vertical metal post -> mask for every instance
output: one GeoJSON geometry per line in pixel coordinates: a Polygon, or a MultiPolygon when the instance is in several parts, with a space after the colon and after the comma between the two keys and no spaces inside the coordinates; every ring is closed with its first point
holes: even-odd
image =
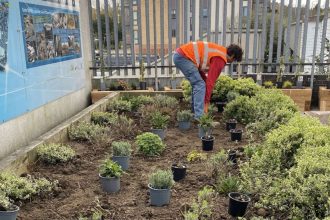
{"type": "MultiPolygon", "coordinates": [[[[329,0],[326,0],[325,5],[324,13],[323,24],[322,36],[320,55],[320,62],[323,63],[324,61],[324,57],[325,43],[327,31],[328,17],[329,4],[329,0]]],[[[324,67],[325,66],[322,66],[322,70],[324,67]]]]}
{"type": "Polygon", "coordinates": [[[303,38],[302,49],[301,62],[305,62],[305,56],[307,40],[308,21],[309,15],[310,0],[307,0],[306,2],[305,9],[304,26],[303,38]]]}
{"type": "Polygon", "coordinates": [[[203,0],[199,0],[199,40],[203,40],[203,24],[202,26],[203,22],[203,0]]]}
{"type": "Polygon", "coordinates": [[[146,35],[147,51],[147,64],[148,68],[147,69],[148,75],[151,75],[150,64],[150,27],[149,29],[150,25],[149,16],[150,12],[149,7],[150,3],[149,0],[145,0],[145,8],[146,24],[146,35]]]}
{"type": "MultiPolygon", "coordinates": [[[[161,65],[164,66],[164,0],[160,0],[160,23],[161,29],[160,27],[161,41],[161,49],[160,53],[161,59],[161,65]]],[[[162,66],[161,71],[161,75],[164,75],[164,69],[162,66]]]]}
{"type": "Polygon", "coordinates": [[[279,63],[281,55],[282,40],[283,24],[283,18],[284,4],[284,0],[281,0],[280,15],[280,19],[278,25],[278,36],[277,53],[277,63],[279,63]]]}
{"type": "MultiPolygon", "coordinates": [[[[177,49],[180,45],[180,40],[181,38],[180,33],[181,35],[180,30],[180,2],[182,1],[176,0],[176,9],[177,13],[176,20],[176,47],[177,49]]],[[[176,74],[180,73],[178,71],[180,70],[176,69],[176,74]]]]}
{"type": "MultiPolygon", "coordinates": [[[[118,35],[118,20],[117,5],[116,0],[113,0],[113,15],[114,31],[115,47],[115,58],[116,66],[119,66],[119,50],[118,46],[119,42],[118,35]]],[[[117,70],[117,75],[120,75],[120,70],[117,70]]]]}
{"type": "Polygon", "coordinates": [[[231,1],[231,38],[230,43],[232,44],[234,41],[234,32],[235,26],[234,28],[235,22],[235,10],[237,10],[235,6],[235,0],[231,1]]]}
{"type": "Polygon", "coordinates": [[[169,75],[173,74],[172,73],[172,18],[171,14],[172,8],[172,0],[168,0],[168,55],[168,62],[170,67],[169,70],[169,75]]]}
{"type": "Polygon", "coordinates": [[[157,67],[157,55],[158,57],[157,48],[157,31],[156,14],[156,0],[153,0],[153,28],[154,44],[154,59],[155,71],[154,69],[155,75],[155,88],[157,92],[159,90],[158,86],[158,82],[157,67]]]}
{"type": "MultiPolygon", "coordinates": [[[[106,35],[107,51],[107,65],[110,66],[111,66],[111,42],[110,31],[109,14],[108,9],[109,5],[108,4],[108,0],[104,0],[104,11],[105,15],[106,31],[106,35]]],[[[110,74],[111,76],[111,72],[110,70],[110,74]]]]}
{"type": "MultiPolygon", "coordinates": [[[[299,43],[301,39],[300,34],[300,26],[301,8],[301,0],[298,0],[297,10],[296,15],[296,24],[295,28],[294,43],[294,62],[297,63],[299,55],[300,55],[300,45],[298,48],[298,41],[299,43]]],[[[294,68],[297,69],[297,67],[294,68]]]]}
{"type": "MultiPolygon", "coordinates": [[[[275,6],[276,0],[273,0],[272,5],[271,23],[270,27],[269,42],[269,50],[268,63],[273,63],[273,47],[274,33],[274,29],[275,21],[274,23],[275,17],[275,6]]],[[[272,71],[271,70],[271,66],[268,66],[268,72],[272,71]]]]}
{"type": "MultiPolygon", "coordinates": [[[[267,18],[266,20],[267,9],[268,5],[267,4],[268,1],[264,1],[262,16],[262,44],[260,48],[261,48],[260,53],[260,62],[264,62],[264,56],[267,39],[266,40],[266,35],[267,29],[266,31],[267,25],[267,18]]],[[[264,68],[263,67],[258,71],[261,72],[262,72],[264,68]]]]}
{"type": "Polygon", "coordinates": [[[315,31],[314,40],[313,52],[312,63],[311,78],[310,87],[313,89],[314,74],[315,68],[316,50],[318,39],[318,34],[319,24],[320,12],[320,8],[321,0],[318,0],[317,15],[315,31]]]}
{"type": "MultiPolygon", "coordinates": [[[[251,13],[250,12],[251,4],[252,4],[251,0],[248,0],[248,10],[246,28],[246,39],[245,52],[246,50],[245,55],[245,62],[248,63],[249,59],[249,55],[250,39],[250,17],[251,13]]],[[[245,65],[245,68],[247,68],[249,67],[245,65]]]]}
{"type": "Polygon", "coordinates": [[[238,21],[239,19],[238,26],[239,24],[238,29],[239,33],[238,34],[238,43],[241,44],[242,40],[241,42],[242,34],[242,21],[243,5],[243,0],[240,0],[239,3],[239,17],[238,21]]]}
{"type": "MultiPolygon", "coordinates": [[[[98,32],[99,49],[100,56],[100,60],[102,65],[103,61],[104,61],[103,56],[103,51],[102,30],[101,16],[100,11],[100,4],[99,0],[96,0],[96,8],[97,16],[98,32]]],[[[104,76],[103,69],[101,69],[101,73],[103,77],[104,76]]]]}
{"type": "MultiPolygon", "coordinates": [[[[143,58],[142,42],[142,30],[143,32],[142,28],[141,15],[142,15],[141,10],[141,0],[138,0],[138,13],[137,17],[138,27],[138,36],[139,52],[139,64],[141,65],[142,62],[144,62],[142,56],[143,58]]],[[[140,74],[141,76],[141,71],[140,74]]]]}
{"type": "MultiPolygon", "coordinates": [[[[126,13],[125,15],[126,9],[125,11],[126,5],[125,0],[121,0],[121,9],[122,31],[122,38],[123,52],[124,66],[127,67],[127,56],[126,33],[126,13]]],[[[128,74],[127,68],[124,68],[124,75],[127,76],[128,74]]]]}
{"type": "MultiPolygon", "coordinates": [[[[253,51],[253,63],[256,63],[256,59],[257,47],[258,29],[259,12],[259,0],[256,0],[255,2],[255,6],[254,17],[255,15],[254,22],[254,34],[253,51]]],[[[256,65],[255,67],[255,73],[256,71],[256,65]]]]}
{"type": "Polygon", "coordinates": [[[227,1],[224,1],[223,16],[223,25],[222,29],[223,33],[222,45],[224,46],[226,45],[226,41],[227,27],[227,1]]]}
{"type": "MultiPolygon", "coordinates": [[[[292,9],[292,0],[289,1],[288,16],[288,21],[286,37],[285,56],[284,62],[287,63],[288,61],[288,59],[291,54],[290,48],[291,44],[291,25],[292,9]]],[[[288,67],[286,65],[286,71],[288,71],[288,67]]]]}
{"type": "Polygon", "coordinates": [[[210,42],[211,40],[211,0],[208,0],[208,3],[207,8],[208,6],[207,10],[208,8],[207,24],[207,41],[210,42]]]}
{"type": "Polygon", "coordinates": [[[219,9],[220,7],[219,0],[216,0],[216,10],[215,14],[216,12],[215,23],[215,43],[217,43],[218,45],[219,41],[219,22],[220,24],[219,19],[219,9]]]}
{"type": "MultiPolygon", "coordinates": [[[[92,18],[92,11],[91,0],[88,0],[88,14],[89,18],[90,32],[90,40],[91,48],[92,62],[92,66],[94,67],[96,66],[95,53],[95,49],[94,38],[95,40],[94,34],[92,18]]],[[[93,76],[97,75],[96,74],[96,72],[94,69],[93,71],[93,76]]]]}
{"type": "Polygon", "coordinates": [[[192,0],[192,41],[195,41],[196,40],[195,36],[196,32],[196,24],[195,26],[196,18],[196,0],[192,0]]]}
{"type": "Polygon", "coordinates": [[[135,38],[134,29],[133,6],[133,1],[129,1],[129,7],[130,29],[130,39],[131,49],[130,47],[131,53],[131,63],[133,68],[132,70],[132,74],[135,75],[136,75],[136,71],[134,67],[135,67],[135,53],[134,40],[135,38]]]}
{"type": "Polygon", "coordinates": [[[188,17],[188,12],[187,8],[188,2],[189,1],[185,0],[183,2],[183,29],[184,27],[183,36],[184,34],[183,38],[183,42],[185,43],[187,39],[188,34],[189,34],[187,30],[188,22],[187,15],[188,17]]]}

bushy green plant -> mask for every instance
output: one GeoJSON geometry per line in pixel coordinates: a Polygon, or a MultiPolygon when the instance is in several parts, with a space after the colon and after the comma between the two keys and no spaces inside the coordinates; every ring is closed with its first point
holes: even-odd
{"type": "Polygon", "coordinates": [[[152,173],[149,177],[149,183],[152,188],[157,189],[169,189],[173,186],[174,182],[173,178],[173,174],[171,170],[161,170],[159,169],[152,173]]]}
{"type": "Polygon", "coordinates": [[[274,86],[273,82],[271,81],[268,81],[264,82],[264,87],[267,88],[273,88],[274,86]]]}
{"type": "Polygon", "coordinates": [[[226,97],[227,97],[228,102],[230,102],[236,99],[240,94],[238,92],[234,91],[230,91],[228,92],[226,97]]]}
{"type": "Polygon", "coordinates": [[[235,176],[233,176],[229,174],[228,176],[224,175],[220,175],[217,180],[216,189],[218,193],[223,194],[227,194],[231,192],[237,192],[239,188],[239,178],[235,176]]]}
{"type": "Polygon", "coordinates": [[[208,114],[212,116],[216,116],[215,115],[218,111],[217,107],[213,104],[210,104],[208,107],[208,114]]]}
{"type": "Polygon", "coordinates": [[[248,144],[250,145],[247,145],[244,149],[244,153],[249,159],[253,157],[252,156],[257,152],[258,148],[260,148],[260,146],[256,145],[248,144]]]}
{"type": "Polygon", "coordinates": [[[105,159],[107,160],[104,160],[100,167],[100,171],[99,171],[101,176],[103,177],[112,178],[119,178],[123,173],[123,171],[120,165],[119,165],[115,162],[110,159],[105,159]]]}
{"type": "Polygon", "coordinates": [[[93,114],[92,112],[91,121],[94,123],[103,126],[108,126],[112,124],[118,119],[118,115],[116,113],[102,112],[94,112],[93,114]]]}
{"type": "Polygon", "coordinates": [[[192,150],[194,151],[189,152],[187,156],[187,160],[188,162],[203,161],[207,159],[207,154],[205,153],[201,153],[195,150],[192,150]]]}
{"type": "Polygon", "coordinates": [[[192,88],[190,82],[188,80],[184,79],[181,83],[181,88],[182,86],[184,100],[188,102],[191,102],[191,98],[192,88]]]}
{"type": "Polygon", "coordinates": [[[193,115],[190,110],[181,110],[183,111],[178,111],[177,116],[177,121],[181,122],[186,121],[191,121],[193,119],[193,115]]]}
{"type": "Polygon", "coordinates": [[[230,77],[225,75],[221,75],[216,82],[214,89],[214,96],[220,99],[220,100],[225,101],[227,100],[227,96],[228,92],[232,91],[234,88],[234,80],[230,77]]]}
{"type": "Polygon", "coordinates": [[[5,193],[0,191],[0,211],[9,211],[11,207],[11,203],[9,199],[6,195],[5,193]]]}
{"type": "Polygon", "coordinates": [[[115,111],[122,112],[128,112],[132,111],[132,105],[130,101],[127,101],[119,99],[118,100],[114,100],[110,102],[107,106],[107,110],[110,112],[117,112],[115,111]]]}
{"type": "Polygon", "coordinates": [[[164,144],[159,136],[155,134],[148,132],[146,132],[142,134],[137,136],[136,138],[136,142],[135,142],[138,147],[138,151],[142,153],[147,156],[157,156],[161,154],[165,148],[165,144],[164,144]]]}
{"type": "Polygon", "coordinates": [[[212,116],[209,114],[205,114],[203,115],[198,119],[199,123],[199,125],[204,131],[208,131],[212,129],[213,127],[213,116],[212,116]]]}
{"type": "Polygon", "coordinates": [[[256,84],[252,78],[239,78],[238,80],[234,81],[234,91],[240,94],[240,95],[247,96],[251,97],[257,94],[258,92],[263,91],[261,87],[257,84],[256,84]]]}
{"type": "Polygon", "coordinates": [[[119,142],[113,142],[112,144],[113,156],[130,156],[131,154],[132,149],[131,148],[131,144],[128,142],[121,141],[119,142]]]}
{"type": "Polygon", "coordinates": [[[130,99],[128,100],[130,101],[132,106],[132,110],[136,111],[139,107],[147,105],[152,104],[154,103],[154,99],[150,96],[142,95],[138,96],[137,96],[130,99]]]}
{"type": "Polygon", "coordinates": [[[136,133],[136,125],[133,119],[129,118],[128,117],[124,115],[120,115],[117,119],[111,126],[111,130],[113,133],[121,138],[126,137],[128,138],[135,135],[136,133]]]}
{"type": "Polygon", "coordinates": [[[153,129],[165,129],[167,127],[169,120],[170,117],[166,115],[164,115],[160,112],[156,111],[151,113],[151,124],[153,129]]]}
{"type": "Polygon", "coordinates": [[[292,82],[288,81],[285,81],[283,84],[282,88],[287,89],[293,88],[291,87],[293,86],[292,82]]]}
{"type": "Polygon", "coordinates": [[[247,124],[256,120],[256,114],[258,106],[258,105],[257,101],[246,96],[239,96],[234,100],[227,104],[223,114],[226,119],[230,119],[234,118],[239,122],[245,124],[247,124]]]}
{"type": "Polygon", "coordinates": [[[211,188],[206,186],[201,190],[198,193],[198,198],[192,204],[190,210],[185,211],[183,215],[185,220],[202,220],[211,219],[212,213],[212,208],[213,206],[211,202],[212,202],[212,198],[214,197],[214,190],[211,188]]]}
{"type": "Polygon", "coordinates": [[[94,142],[104,134],[107,130],[106,128],[96,124],[86,123],[88,122],[82,122],[76,125],[72,125],[69,130],[69,136],[71,140],[78,141],[83,141],[94,142]]]}
{"type": "Polygon", "coordinates": [[[56,144],[52,143],[50,144],[44,144],[37,148],[37,154],[38,156],[43,162],[51,164],[55,164],[61,162],[66,162],[71,159],[75,156],[75,151],[69,146],[68,146],[61,144],[56,144]]]}
{"type": "Polygon", "coordinates": [[[228,157],[224,150],[222,150],[218,152],[210,157],[207,164],[211,171],[214,178],[217,178],[220,173],[222,172],[226,172],[228,163],[227,161],[227,157],[228,157]]]}
{"type": "Polygon", "coordinates": [[[44,178],[37,179],[30,176],[24,177],[18,177],[14,175],[7,173],[1,173],[0,176],[0,191],[4,192],[8,198],[15,200],[24,200],[29,199],[33,196],[49,192],[56,187],[57,183],[57,181],[51,182],[44,178]]]}
{"type": "Polygon", "coordinates": [[[179,103],[177,99],[174,97],[163,95],[156,95],[154,98],[154,105],[159,108],[168,108],[175,109],[177,108],[179,103]]]}

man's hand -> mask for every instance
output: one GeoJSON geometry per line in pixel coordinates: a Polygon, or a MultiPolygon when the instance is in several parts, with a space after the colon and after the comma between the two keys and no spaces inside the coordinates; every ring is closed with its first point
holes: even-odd
{"type": "Polygon", "coordinates": [[[204,106],[204,113],[208,113],[208,109],[209,103],[205,103],[204,106]]]}

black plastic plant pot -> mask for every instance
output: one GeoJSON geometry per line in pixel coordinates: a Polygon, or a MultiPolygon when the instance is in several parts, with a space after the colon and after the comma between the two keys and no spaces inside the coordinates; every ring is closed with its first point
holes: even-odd
{"type": "Polygon", "coordinates": [[[327,80],[327,89],[330,89],[330,80],[327,80]]]}
{"type": "Polygon", "coordinates": [[[236,129],[237,121],[235,119],[231,119],[227,121],[226,124],[226,130],[229,131],[233,129],[236,129]]]}
{"type": "Polygon", "coordinates": [[[231,141],[241,141],[242,139],[242,133],[243,131],[239,129],[232,129],[231,131],[230,129],[231,137],[231,141]]]}
{"type": "Polygon", "coordinates": [[[247,195],[236,192],[232,192],[228,194],[229,198],[229,205],[228,212],[231,216],[236,217],[241,217],[245,215],[247,208],[248,205],[251,199],[247,195]]]}
{"type": "Polygon", "coordinates": [[[202,142],[202,149],[205,151],[209,151],[213,150],[214,140],[215,138],[212,136],[204,136],[201,138],[202,142]]]}
{"type": "Polygon", "coordinates": [[[236,160],[237,156],[236,151],[232,150],[231,149],[228,153],[228,160],[235,164],[237,163],[237,158],[236,160]]]}
{"type": "Polygon", "coordinates": [[[225,107],[227,103],[228,102],[216,102],[216,105],[219,113],[222,113],[223,112],[225,107]]]}
{"type": "Polygon", "coordinates": [[[276,82],[276,87],[280,89],[281,87],[282,89],[283,83],[283,82],[276,82]]]}
{"type": "Polygon", "coordinates": [[[140,90],[146,90],[147,85],[146,81],[141,81],[140,84],[140,90]]]}
{"type": "Polygon", "coordinates": [[[178,181],[182,179],[186,176],[186,171],[187,167],[184,165],[173,164],[171,167],[172,173],[173,173],[173,177],[174,181],[178,181]]]}

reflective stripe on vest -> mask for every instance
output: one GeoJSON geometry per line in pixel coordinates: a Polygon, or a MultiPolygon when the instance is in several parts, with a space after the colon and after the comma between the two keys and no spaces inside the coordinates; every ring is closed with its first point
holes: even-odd
{"type": "Polygon", "coordinates": [[[197,66],[198,69],[200,64],[200,59],[199,55],[197,42],[193,42],[194,54],[197,66]]]}
{"type": "Polygon", "coordinates": [[[203,60],[200,66],[200,59],[199,55],[198,46],[197,42],[193,42],[194,52],[194,54],[197,66],[199,68],[201,67],[202,70],[207,70],[208,68],[208,61],[209,53],[212,52],[218,53],[222,55],[224,57],[228,56],[227,55],[221,51],[216,49],[210,48],[208,46],[208,42],[203,42],[204,46],[204,49],[203,60]]]}

